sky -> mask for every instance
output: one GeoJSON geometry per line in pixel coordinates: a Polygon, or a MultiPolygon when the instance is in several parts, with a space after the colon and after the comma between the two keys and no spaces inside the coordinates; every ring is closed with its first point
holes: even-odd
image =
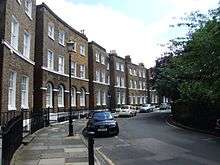
{"type": "Polygon", "coordinates": [[[160,57],[164,50],[160,45],[166,43],[171,39],[185,34],[184,29],[178,29],[170,28],[169,25],[179,22],[179,17],[184,16],[185,13],[189,13],[198,10],[205,13],[209,9],[217,7],[219,0],[37,0],[37,4],[44,2],[62,19],[78,31],[84,29],[89,41],[94,41],[103,47],[109,52],[111,50],[116,50],[117,54],[122,57],[130,55],[132,59],[132,62],[137,64],[143,62],[147,68],[155,65],[156,58],[160,57]]]}

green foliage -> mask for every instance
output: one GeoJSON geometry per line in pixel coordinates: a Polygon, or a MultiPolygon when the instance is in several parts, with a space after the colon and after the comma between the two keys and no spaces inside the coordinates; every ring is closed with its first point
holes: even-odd
{"type": "Polygon", "coordinates": [[[174,101],[179,99],[190,102],[197,102],[217,104],[220,100],[220,10],[219,8],[212,10],[211,9],[208,15],[204,15],[197,12],[193,13],[189,16],[182,20],[184,21],[177,26],[186,26],[189,28],[189,32],[185,38],[177,38],[170,41],[171,43],[169,48],[170,50],[169,55],[169,59],[166,65],[160,65],[160,62],[156,67],[157,74],[155,82],[155,87],[160,94],[169,97],[171,97],[174,101]]]}

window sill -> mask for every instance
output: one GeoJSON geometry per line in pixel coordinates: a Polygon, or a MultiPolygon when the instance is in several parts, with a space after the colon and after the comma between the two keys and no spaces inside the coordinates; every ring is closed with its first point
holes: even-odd
{"type": "Polygon", "coordinates": [[[31,14],[30,14],[26,12],[25,13],[32,22],[33,20],[33,18],[32,18],[31,14]]]}
{"type": "Polygon", "coordinates": [[[54,37],[53,37],[49,35],[48,36],[49,38],[54,41],[55,40],[54,37]]]}
{"type": "Polygon", "coordinates": [[[65,47],[65,44],[63,43],[58,42],[59,44],[60,45],[64,47],[65,47]]]}
{"type": "Polygon", "coordinates": [[[14,111],[18,109],[15,107],[8,107],[9,112],[10,111],[14,111]]]}
{"type": "Polygon", "coordinates": [[[22,106],[21,109],[29,110],[27,109],[29,109],[28,105],[26,108],[26,106],[22,106]]]}

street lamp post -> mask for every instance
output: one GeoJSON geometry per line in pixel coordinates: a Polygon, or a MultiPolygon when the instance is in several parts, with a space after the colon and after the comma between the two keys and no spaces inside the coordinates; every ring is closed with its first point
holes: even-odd
{"type": "Polygon", "coordinates": [[[70,40],[71,41],[67,42],[67,48],[69,56],[69,136],[73,136],[73,126],[72,115],[71,100],[71,53],[74,52],[74,45],[75,47],[74,43],[75,44],[74,42],[70,40]]]}

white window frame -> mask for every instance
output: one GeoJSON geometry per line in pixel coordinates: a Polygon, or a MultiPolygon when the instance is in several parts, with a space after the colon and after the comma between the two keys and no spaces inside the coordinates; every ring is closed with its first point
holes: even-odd
{"type": "Polygon", "coordinates": [[[124,71],[124,64],[121,64],[120,67],[120,69],[123,73],[124,71]]]}
{"type": "Polygon", "coordinates": [[[121,87],[125,87],[125,81],[124,77],[121,77],[121,87]]]}
{"type": "Polygon", "coordinates": [[[30,51],[31,41],[31,37],[30,33],[26,32],[24,32],[24,36],[23,47],[23,56],[27,57],[25,58],[30,58],[30,51]]]}
{"type": "Polygon", "coordinates": [[[116,70],[118,70],[119,72],[120,68],[120,63],[116,62],[116,70]]]}
{"type": "Polygon", "coordinates": [[[139,81],[139,89],[143,90],[142,89],[142,81],[139,81]]]}
{"type": "Polygon", "coordinates": [[[146,74],[145,76],[146,72],[144,70],[143,73],[142,77],[145,78],[146,78],[146,74]]]}
{"type": "Polygon", "coordinates": [[[117,98],[117,103],[118,105],[121,104],[121,96],[120,92],[117,92],[117,96],[116,94],[117,98]]]}
{"type": "Polygon", "coordinates": [[[85,72],[86,68],[85,70],[85,66],[86,65],[82,64],[80,66],[80,78],[85,78],[85,72]]]}
{"type": "Polygon", "coordinates": [[[96,70],[96,81],[99,82],[100,82],[100,70],[96,70]]]}
{"type": "Polygon", "coordinates": [[[121,102],[124,106],[125,102],[125,92],[122,92],[121,95],[121,102]]]}
{"type": "Polygon", "coordinates": [[[100,54],[97,50],[95,54],[96,56],[96,62],[98,62],[99,64],[100,60],[100,54]]]}
{"type": "Polygon", "coordinates": [[[17,73],[14,71],[10,71],[9,77],[9,81],[8,96],[8,110],[16,110],[16,83],[17,73]]]}
{"type": "Polygon", "coordinates": [[[130,104],[133,104],[133,96],[130,96],[130,104]]]}
{"type": "Polygon", "coordinates": [[[18,3],[21,4],[21,0],[17,0],[18,3]]]}
{"type": "Polygon", "coordinates": [[[84,56],[86,55],[86,48],[85,44],[80,44],[80,54],[84,56]]]}
{"type": "Polygon", "coordinates": [[[132,69],[130,67],[129,72],[131,76],[132,74],[132,69]]]}
{"type": "Polygon", "coordinates": [[[103,91],[102,94],[102,105],[106,105],[106,91],[103,91]]]}
{"type": "Polygon", "coordinates": [[[18,43],[19,39],[19,23],[13,14],[11,24],[11,45],[14,49],[18,50],[18,45],[19,41],[18,43]]]}
{"type": "Polygon", "coordinates": [[[119,87],[120,87],[120,77],[118,75],[116,78],[116,86],[119,87]]]}
{"type": "Polygon", "coordinates": [[[64,73],[65,67],[65,61],[64,56],[58,56],[58,72],[60,73],[64,73]]]}
{"type": "Polygon", "coordinates": [[[134,89],[137,89],[137,81],[134,80],[134,89]]]}
{"type": "Polygon", "coordinates": [[[32,19],[32,0],[25,0],[24,3],[25,12],[30,19],[32,19]]]}
{"type": "Polygon", "coordinates": [[[48,25],[48,33],[49,39],[50,37],[53,41],[54,39],[54,24],[51,22],[49,22],[48,25]]]}
{"type": "Polygon", "coordinates": [[[76,105],[76,96],[77,92],[76,94],[76,89],[74,86],[71,90],[71,106],[75,107],[76,105]]]}
{"type": "Polygon", "coordinates": [[[54,70],[54,53],[50,50],[48,50],[47,59],[47,68],[53,70],[54,70]],[[51,55],[52,58],[49,57],[49,55],[51,55]],[[50,53],[50,54],[49,54],[49,53],[50,53]]]}
{"type": "Polygon", "coordinates": [[[64,92],[64,87],[61,85],[59,85],[57,98],[59,99],[57,99],[58,103],[58,107],[64,107],[64,98],[65,100],[64,95],[65,97],[64,92]]]}
{"type": "Polygon", "coordinates": [[[58,43],[63,46],[65,46],[65,32],[60,30],[59,29],[58,39],[58,43]]]}
{"type": "Polygon", "coordinates": [[[29,109],[28,102],[29,98],[28,100],[29,88],[29,78],[26,76],[22,76],[21,78],[21,108],[28,109],[29,109]],[[23,87],[22,86],[25,85],[25,89],[22,89],[23,87]],[[25,79],[25,82],[22,81],[25,79]]]}
{"type": "Polygon", "coordinates": [[[96,105],[99,106],[101,105],[101,91],[99,89],[96,94],[96,105]]]}
{"type": "Polygon", "coordinates": [[[105,80],[105,78],[106,74],[104,70],[101,72],[101,82],[105,83],[106,78],[105,80]]]}
{"type": "Polygon", "coordinates": [[[132,90],[133,86],[133,82],[134,81],[130,80],[130,87],[132,90]]]}
{"type": "Polygon", "coordinates": [[[77,63],[75,62],[71,62],[71,75],[75,77],[76,77],[77,69],[77,63]]]}
{"type": "Polygon", "coordinates": [[[52,108],[53,106],[53,88],[51,83],[49,83],[47,84],[46,97],[46,108],[49,108],[47,107],[52,108]]]}
{"type": "Polygon", "coordinates": [[[86,101],[85,98],[86,94],[85,96],[85,90],[82,88],[80,92],[80,106],[85,106],[86,102],[85,104],[86,101]]]}
{"type": "Polygon", "coordinates": [[[105,56],[103,55],[101,55],[101,64],[105,65],[105,56]]]}

